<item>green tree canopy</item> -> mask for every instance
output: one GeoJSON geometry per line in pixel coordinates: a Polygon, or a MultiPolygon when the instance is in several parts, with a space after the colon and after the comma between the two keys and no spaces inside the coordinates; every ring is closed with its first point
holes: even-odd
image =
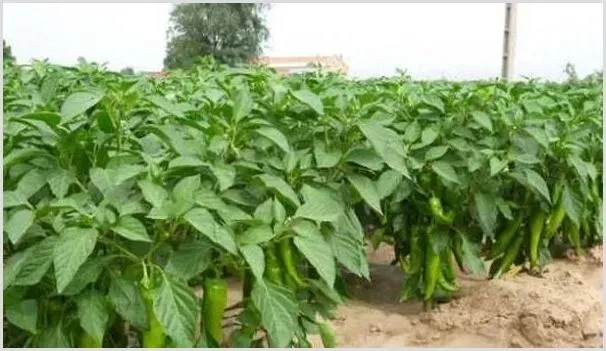
{"type": "Polygon", "coordinates": [[[201,56],[211,56],[220,63],[231,65],[245,62],[251,58],[259,56],[262,52],[262,45],[269,36],[269,31],[265,25],[264,16],[265,11],[270,8],[268,4],[243,3],[187,3],[175,5],[170,14],[170,25],[168,33],[167,55],[164,61],[165,67],[169,69],[191,67],[201,56]]]}
{"type": "Polygon", "coordinates": [[[14,57],[12,54],[12,50],[10,46],[10,44],[9,46],[3,38],[3,60],[13,60],[13,62],[15,58],[14,57]]]}

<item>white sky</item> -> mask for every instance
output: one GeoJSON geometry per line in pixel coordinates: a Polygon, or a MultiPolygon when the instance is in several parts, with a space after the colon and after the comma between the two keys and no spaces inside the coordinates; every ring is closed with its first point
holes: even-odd
{"type": "MultiPolygon", "coordinates": [[[[343,54],[353,76],[392,75],[397,68],[407,69],[416,78],[436,78],[463,79],[496,77],[500,74],[504,16],[503,4],[304,4],[274,3],[267,17],[270,36],[265,55],[320,55],[343,54]]],[[[47,58],[60,64],[74,64],[80,55],[91,61],[108,62],[110,68],[119,69],[129,66],[136,70],[161,71],[166,45],[166,32],[171,4],[90,4],[25,4],[11,3],[3,5],[3,38],[7,40],[19,62],[28,62],[33,58],[47,58]]],[[[581,76],[603,67],[603,4],[519,4],[515,74],[561,80],[566,62],[572,62],[581,76]]]]}

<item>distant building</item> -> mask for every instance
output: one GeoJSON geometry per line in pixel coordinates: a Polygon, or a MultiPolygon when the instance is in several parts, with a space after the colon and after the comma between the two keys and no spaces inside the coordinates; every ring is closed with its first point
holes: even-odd
{"type": "Polygon", "coordinates": [[[274,69],[280,73],[287,74],[307,72],[315,70],[315,66],[320,65],[325,71],[340,72],[347,75],[349,68],[340,54],[336,56],[312,56],[280,57],[261,57],[251,62],[264,64],[274,69]]]}

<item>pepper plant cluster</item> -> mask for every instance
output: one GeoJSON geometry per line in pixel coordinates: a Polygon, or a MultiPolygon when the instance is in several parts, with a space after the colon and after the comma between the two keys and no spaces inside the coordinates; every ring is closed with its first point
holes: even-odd
{"type": "Polygon", "coordinates": [[[602,82],[594,79],[562,84],[538,82],[416,82],[407,77],[358,81],[331,74],[316,73],[283,77],[263,67],[233,68],[209,65],[169,73],[166,77],[124,76],[83,61],[76,67],[62,67],[39,61],[27,66],[4,63],[4,244],[4,343],[12,347],[310,347],[309,334],[320,334],[325,347],[335,347],[335,335],[325,321],[343,300],[347,287],[341,273],[345,271],[370,280],[364,226],[375,223],[374,243],[391,243],[405,278],[401,300],[414,298],[432,302],[450,298],[457,291],[456,268],[482,275],[484,259],[492,259],[489,275],[499,277],[513,265],[527,265],[530,272],[539,276],[556,246],[568,243],[578,251],[602,241],[602,82]],[[241,301],[229,307],[228,279],[241,282],[241,301]]]}

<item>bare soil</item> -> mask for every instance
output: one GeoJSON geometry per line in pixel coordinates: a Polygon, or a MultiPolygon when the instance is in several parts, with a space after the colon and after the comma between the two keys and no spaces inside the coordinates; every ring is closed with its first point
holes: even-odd
{"type": "MultiPolygon", "coordinates": [[[[557,347],[603,347],[602,328],[603,311],[602,302],[602,247],[588,251],[587,257],[556,260],[549,265],[541,278],[521,273],[514,277],[492,280],[461,275],[462,297],[425,312],[420,302],[397,303],[404,277],[397,267],[388,265],[393,255],[391,247],[383,246],[369,254],[372,282],[347,278],[354,297],[337,310],[336,319],[328,322],[334,327],[339,347],[393,348],[398,347],[536,347],[546,348],[557,347]]],[[[323,347],[320,338],[314,335],[310,339],[315,347],[323,347]]],[[[232,296],[235,303],[239,298],[239,286],[236,282],[232,296]]]]}

